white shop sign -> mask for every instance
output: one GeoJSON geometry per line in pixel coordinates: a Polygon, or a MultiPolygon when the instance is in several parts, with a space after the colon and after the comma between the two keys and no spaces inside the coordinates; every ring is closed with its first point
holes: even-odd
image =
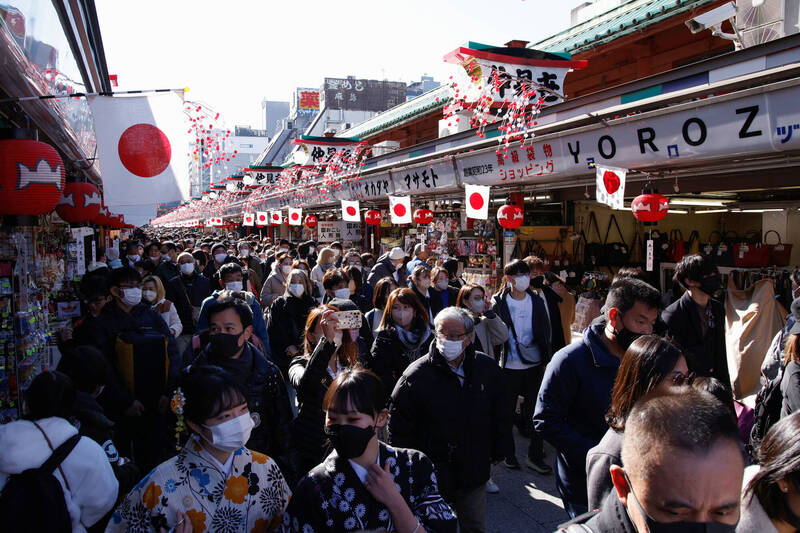
{"type": "Polygon", "coordinates": [[[362,222],[356,222],[340,221],[341,227],[341,240],[347,242],[353,242],[362,240],[362,222]]]}
{"type": "Polygon", "coordinates": [[[398,195],[409,195],[422,194],[435,191],[455,188],[458,185],[452,162],[450,159],[418,166],[397,169],[391,171],[394,193],[398,195]]]}
{"type": "Polygon", "coordinates": [[[389,173],[385,173],[350,181],[351,199],[361,201],[378,198],[384,198],[388,195],[394,193],[393,183],[389,173]]]}
{"type": "Polygon", "coordinates": [[[318,221],[318,241],[328,243],[341,240],[341,228],[340,221],[318,221]]]}

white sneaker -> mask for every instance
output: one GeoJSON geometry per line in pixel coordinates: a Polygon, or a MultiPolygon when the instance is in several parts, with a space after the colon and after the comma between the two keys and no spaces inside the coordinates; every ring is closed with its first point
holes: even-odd
{"type": "Polygon", "coordinates": [[[492,494],[496,494],[500,492],[500,489],[498,485],[490,478],[486,483],[486,489],[487,493],[492,494]]]}

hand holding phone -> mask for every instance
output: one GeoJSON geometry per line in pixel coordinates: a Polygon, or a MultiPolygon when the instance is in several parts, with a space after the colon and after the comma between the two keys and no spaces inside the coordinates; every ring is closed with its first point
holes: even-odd
{"type": "Polygon", "coordinates": [[[354,310],[350,311],[344,311],[336,312],[335,315],[338,321],[337,329],[360,329],[362,322],[362,316],[360,310],[354,310]]]}

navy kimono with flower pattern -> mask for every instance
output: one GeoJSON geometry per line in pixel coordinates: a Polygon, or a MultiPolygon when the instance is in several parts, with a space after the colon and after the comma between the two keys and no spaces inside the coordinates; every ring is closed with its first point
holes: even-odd
{"type": "MultiPolygon", "coordinates": [[[[381,503],[375,500],[363,485],[348,460],[339,457],[334,450],[320,465],[313,469],[299,483],[284,515],[281,530],[285,533],[341,532],[371,530],[396,531],[389,510],[381,503]]],[[[379,461],[381,466],[389,462],[391,475],[398,489],[414,515],[428,532],[457,532],[457,522],[454,513],[439,493],[433,464],[422,452],[408,449],[394,449],[380,442],[379,461]]]]}

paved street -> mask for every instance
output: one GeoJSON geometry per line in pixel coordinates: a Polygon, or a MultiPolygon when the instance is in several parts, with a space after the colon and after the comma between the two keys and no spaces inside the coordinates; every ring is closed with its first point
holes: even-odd
{"type": "MultiPolygon", "coordinates": [[[[552,533],[558,524],[565,522],[568,518],[557,492],[553,475],[541,476],[524,466],[525,452],[528,446],[528,440],[518,434],[515,427],[514,432],[516,442],[517,458],[523,467],[517,471],[512,471],[501,465],[492,468],[492,477],[500,488],[500,494],[488,494],[487,523],[487,532],[492,533],[524,532],[539,533],[552,533]]],[[[552,447],[545,443],[546,460],[552,467],[554,462],[554,452],[552,447]]]]}

